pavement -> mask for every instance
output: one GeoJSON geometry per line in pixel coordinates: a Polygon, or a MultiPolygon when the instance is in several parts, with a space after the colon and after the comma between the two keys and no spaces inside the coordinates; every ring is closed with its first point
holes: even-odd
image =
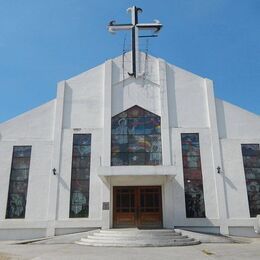
{"type": "Polygon", "coordinates": [[[236,239],[237,243],[204,243],[194,246],[172,247],[129,248],[111,247],[91,247],[74,244],[74,241],[87,234],[81,233],[79,234],[67,235],[30,243],[32,241],[23,241],[23,244],[18,244],[14,241],[0,241],[0,260],[8,260],[12,259],[17,260],[31,259],[40,260],[65,260],[69,259],[78,260],[84,259],[89,260],[171,260],[186,260],[221,259],[248,260],[260,260],[260,238],[242,238],[236,239]]]}

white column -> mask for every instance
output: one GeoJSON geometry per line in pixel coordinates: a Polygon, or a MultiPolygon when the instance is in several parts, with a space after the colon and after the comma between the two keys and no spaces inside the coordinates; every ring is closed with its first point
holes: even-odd
{"type": "MultiPolygon", "coordinates": [[[[104,166],[110,166],[111,162],[111,115],[111,109],[112,75],[112,62],[113,61],[109,60],[105,62],[104,67],[104,108],[103,115],[104,119],[103,132],[103,150],[102,161],[101,159],[102,164],[101,167],[104,166]]],[[[102,229],[106,229],[110,227],[110,216],[112,209],[112,202],[110,196],[110,186],[109,182],[103,183],[102,192],[102,205],[104,201],[105,202],[109,202],[109,210],[103,210],[103,204],[102,207],[102,229]]]]}
{"type": "Polygon", "coordinates": [[[102,166],[110,166],[111,148],[111,107],[112,77],[112,62],[113,61],[110,60],[106,61],[103,68],[104,68],[104,81],[103,85],[104,97],[104,108],[103,115],[104,119],[103,132],[103,139],[104,137],[103,144],[104,144],[103,149],[102,162],[102,166]]]}
{"type": "Polygon", "coordinates": [[[135,28],[135,45],[136,55],[135,59],[136,69],[136,77],[138,77],[138,74],[139,76],[141,70],[140,69],[140,65],[141,63],[139,55],[139,30],[137,26],[135,28]]]}
{"type": "Polygon", "coordinates": [[[174,205],[173,201],[174,195],[173,190],[174,184],[173,186],[174,178],[175,177],[166,176],[165,179],[163,187],[164,191],[163,198],[163,227],[166,228],[174,228],[174,209],[173,205],[174,205]]]}
{"type": "Polygon", "coordinates": [[[229,233],[227,221],[228,216],[227,213],[227,203],[225,194],[224,179],[224,175],[222,159],[218,130],[217,123],[216,109],[215,100],[213,89],[213,82],[208,79],[204,79],[204,84],[206,92],[207,101],[208,115],[208,120],[210,129],[211,137],[212,150],[213,164],[213,168],[215,179],[215,184],[217,196],[217,200],[218,208],[220,223],[220,233],[224,235],[228,235],[229,233]],[[217,166],[221,167],[221,173],[217,173],[217,166]]]}
{"type": "Polygon", "coordinates": [[[160,84],[160,94],[161,116],[161,127],[162,149],[162,156],[163,162],[161,163],[165,166],[167,166],[172,165],[171,156],[171,148],[170,146],[171,142],[170,138],[169,117],[168,95],[167,92],[167,66],[164,60],[160,59],[158,59],[159,80],[160,84]]]}
{"type": "Polygon", "coordinates": [[[64,97],[66,81],[63,81],[58,83],[57,89],[57,93],[55,110],[53,140],[53,147],[52,164],[51,169],[56,168],[56,175],[54,175],[52,171],[49,173],[50,177],[49,177],[48,210],[47,216],[48,222],[48,227],[46,232],[46,236],[54,236],[55,232],[55,222],[57,214],[58,188],[59,179],[60,173],[60,159],[61,151],[62,129],[63,119],[64,97]]]}
{"type": "MultiPolygon", "coordinates": [[[[167,75],[167,65],[165,61],[161,59],[158,59],[159,82],[160,84],[160,95],[161,117],[161,128],[162,150],[162,163],[164,166],[168,166],[172,165],[170,130],[169,125],[169,108],[168,104],[167,75]]],[[[173,195],[172,188],[173,184],[166,176],[164,184],[162,187],[163,189],[162,191],[164,200],[163,215],[163,224],[165,228],[174,228],[173,223],[173,195]]]]}

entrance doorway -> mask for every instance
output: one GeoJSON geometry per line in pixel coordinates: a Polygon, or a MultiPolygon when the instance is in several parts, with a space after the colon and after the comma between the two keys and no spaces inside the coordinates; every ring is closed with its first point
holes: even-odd
{"type": "Polygon", "coordinates": [[[145,228],[162,228],[162,209],[161,190],[161,186],[122,186],[120,187],[114,187],[113,192],[113,227],[120,228],[134,227],[145,228]]]}

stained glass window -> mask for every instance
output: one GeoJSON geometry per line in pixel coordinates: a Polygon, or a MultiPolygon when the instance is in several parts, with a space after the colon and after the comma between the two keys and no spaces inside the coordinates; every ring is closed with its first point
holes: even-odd
{"type": "Polygon", "coordinates": [[[205,209],[203,187],[203,182],[202,175],[200,154],[199,135],[198,133],[181,133],[182,151],[183,164],[184,180],[185,196],[186,212],[186,218],[205,218],[205,209]]]}
{"type": "Polygon", "coordinates": [[[71,178],[71,184],[70,207],[70,218],[77,217],[75,218],[82,217],[88,217],[89,209],[89,189],[90,169],[91,147],[91,134],[74,134],[73,139],[72,165],[71,178]]]}
{"type": "Polygon", "coordinates": [[[160,117],[138,106],[135,106],[117,115],[112,118],[111,157],[111,162],[112,166],[131,165],[159,165],[162,163],[161,136],[160,117]]]}
{"type": "Polygon", "coordinates": [[[259,144],[241,144],[244,167],[245,177],[246,181],[247,191],[249,206],[250,216],[252,217],[256,217],[256,215],[260,214],[260,149],[259,144]]]}
{"type": "Polygon", "coordinates": [[[13,151],[11,171],[10,177],[8,197],[7,205],[6,218],[24,218],[25,216],[26,204],[27,192],[29,172],[31,152],[31,146],[14,146],[13,151]]]}

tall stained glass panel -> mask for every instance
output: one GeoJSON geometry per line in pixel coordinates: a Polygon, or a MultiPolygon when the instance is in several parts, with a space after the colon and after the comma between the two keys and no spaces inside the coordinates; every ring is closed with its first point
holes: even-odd
{"type": "Polygon", "coordinates": [[[241,144],[243,160],[247,191],[249,206],[250,216],[252,217],[256,217],[256,215],[260,214],[260,149],[259,144],[241,144]]]}
{"type": "Polygon", "coordinates": [[[205,218],[205,208],[203,188],[203,183],[201,165],[200,151],[199,138],[199,133],[181,133],[182,151],[183,164],[184,180],[185,196],[186,212],[186,218],[205,218]]]}
{"type": "Polygon", "coordinates": [[[161,139],[161,130],[160,117],[138,106],[135,106],[117,115],[112,118],[111,157],[111,162],[112,166],[131,165],[160,165],[162,162],[161,139]]]}
{"type": "Polygon", "coordinates": [[[74,134],[73,139],[72,165],[71,178],[71,184],[70,207],[70,217],[73,218],[84,217],[88,217],[89,211],[89,189],[90,171],[91,149],[91,134],[74,134]]]}
{"type": "Polygon", "coordinates": [[[30,165],[31,151],[31,146],[13,146],[13,152],[11,170],[9,186],[8,198],[7,205],[6,218],[24,218],[25,216],[26,206],[27,192],[29,172],[30,165]]]}

